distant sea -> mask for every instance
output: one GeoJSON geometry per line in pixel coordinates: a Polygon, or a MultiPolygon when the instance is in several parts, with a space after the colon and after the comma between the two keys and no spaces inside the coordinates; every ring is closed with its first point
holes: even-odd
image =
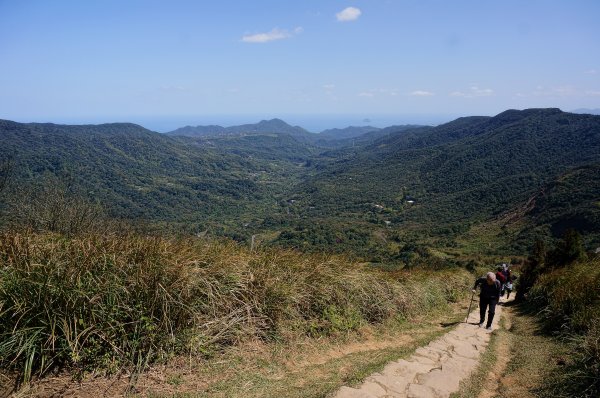
{"type": "Polygon", "coordinates": [[[299,126],[311,132],[316,133],[333,128],[344,128],[350,126],[372,126],[381,128],[396,125],[412,124],[425,125],[438,125],[455,119],[464,115],[422,114],[377,114],[373,115],[365,114],[332,114],[312,115],[290,114],[242,115],[227,114],[229,115],[200,115],[178,116],[135,116],[125,117],[121,116],[109,117],[69,118],[40,118],[36,120],[14,120],[23,123],[32,122],[64,124],[93,124],[127,122],[138,124],[150,130],[165,133],[184,126],[213,125],[219,125],[225,127],[244,124],[253,124],[263,120],[278,118],[293,126],[299,126]]]}

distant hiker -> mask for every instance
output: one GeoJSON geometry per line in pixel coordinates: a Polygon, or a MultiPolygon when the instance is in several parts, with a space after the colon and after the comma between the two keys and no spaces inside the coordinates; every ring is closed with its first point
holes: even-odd
{"type": "Polygon", "coordinates": [[[500,282],[501,290],[500,296],[502,296],[504,293],[504,286],[507,281],[507,280],[503,272],[505,270],[504,269],[503,265],[501,265],[497,267],[497,271],[495,275],[496,279],[500,282]]]}
{"type": "Polygon", "coordinates": [[[504,263],[503,266],[502,274],[504,275],[506,283],[508,283],[512,281],[511,274],[511,272],[508,264],[504,263]]]}
{"type": "Polygon", "coordinates": [[[475,281],[473,292],[475,293],[478,286],[481,285],[480,298],[480,318],[479,327],[483,327],[486,310],[489,306],[486,328],[487,330],[491,330],[492,323],[495,313],[495,309],[501,294],[501,283],[496,279],[496,275],[492,272],[488,272],[485,277],[480,278],[475,281]]]}
{"type": "Polygon", "coordinates": [[[506,298],[508,300],[513,289],[513,285],[511,280],[510,280],[505,284],[506,298]]]}

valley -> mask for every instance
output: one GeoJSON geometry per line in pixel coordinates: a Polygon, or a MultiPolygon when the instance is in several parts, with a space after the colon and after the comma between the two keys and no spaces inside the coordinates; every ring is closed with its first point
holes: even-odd
{"type": "MultiPolygon", "coordinates": [[[[162,135],[131,124],[70,126],[1,122],[2,157],[13,161],[13,191],[7,190],[4,196],[35,195],[48,180],[57,179],[70,193],[102,208],[106,216],[158,231],[187,235],[202,233],[228,237],[249,244],[253,234],[263,244],[312,251],[354,252],[366,261],[378,263],[399,263],[410,256],[425,257],[429,248],[452,255],[473,244],[474,232],[486,225],[505,242],[490,250],[476,245],[479,254],[507,254],[526,251],[536,239],[558,238],[570,226],[581,227],[590,246],[600,245],[597,226],[598,210],[593,199],[598,197],[599,117],[566,113],[556,109],[532,109],[521,111],[506,111],[494,117],[466,117],[438,126],[396,126],[385,129],[357,128],[325,131],[324,137],[275,119],[250,125],[228,127],[214,126],[187,127],[162,135]]],[[[5,221],[19,212],[11,209],[7,198],[2,209],[5,221]]]]}

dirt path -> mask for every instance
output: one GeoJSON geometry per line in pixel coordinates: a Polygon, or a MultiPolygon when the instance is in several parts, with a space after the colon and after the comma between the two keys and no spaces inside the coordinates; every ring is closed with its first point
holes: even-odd
{"type": "MultiPolygon", "coordinates": [[[[368,377],[362,385],[357,388],[343,387],[336,393],[335,398],[364,398],[397,397],[416,398],[421,397],[436,398],[449,397],[451,393],[458,391],[460,382],[469,376],[477,366],[479,357],[487,346],[492,332],[478,326],[478,308],[470,314],[466,323],[462,323],[453,330],[424,347],[419,348],[408,360],[401,359],[387,364],[381,373],[375,373],[368,377]]],[[[496,315],[492,326],[495,331],[502,313],[502,306],[496,306],[496,315]]]]}

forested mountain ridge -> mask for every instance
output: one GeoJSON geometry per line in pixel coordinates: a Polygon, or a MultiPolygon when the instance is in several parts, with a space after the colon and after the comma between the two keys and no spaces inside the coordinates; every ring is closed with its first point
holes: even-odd
{"type": "Polygon", "coordinates": [[[264,181],[272,180],[268,175],[284,174],[280,167],[211,148],[193,146],[133,124],[115,124],[72,126],[45,124],[25,124],[0,120],[0,157],[14,159],[14,185],[43,184],[46,173],[68,178],[77,191],[94,201],[98,201],[115,217],[130,219],[151,220],[158,222],[195,222],[218,216],[220,220],[250,212],[248,206],[255,210],[259,202],[278,190],[277,180],[266,188],[264,181]]]}
{"type": "MultiPolygon", "coordinates": [[[[554,109],[530,109],[522,111],[510,110],[493,117],[465,117],[437,127],[392,126],[347,139],[340,149],[328,148],[283,131],[190,137],[159,134],[133,124],[117,124],[70,126],[0,121],[0,157],[15,159],[13,185],[36,187],[43,183],[47,174],[66,176],[79,193],[107,208],[110,216],[169,225],[177,224],[186,231],[213,229],[232,233],[240,239],[248,239],[255,234],[263,234],[278,244],[310,250],[357,250],[367,253],[382,245],[387,253],[397,251],[404,240],[422,237],[432,245],[447,245],[474,226],[499,218],[521,207],[542,190],[554,193],[544,202],[542,196],[536,203],[538,213],[528,213],[519,218],[521,234],[514,239],[524,249],[531,238],[547,230],[555,232],[580,217],[571,211],[575,202],[587,221],[596,223],[599,207],[589,203],[588,197],[596,195],[598,167],[594,166],[600,157],[600,117],[567,113],[554,109]],[[584,188],[573,190],[573,200],[565,202],[565,190],[551,190],[553,181],[579,181],[584,188]]],[[[271,127],[287,123],[276,120],[271,127]]],[[[591,235],[600,235],[593,227],[591,235]]]]}
{"type": "Polygon", "coordinates": [[[305,213],[318,216],[363,219],[371,219],[376,211],[371,204],[375,202],[388,210],[387,219],[403,230],[448,231],[448,227],[460,230],[506,211],[516,204],[524,201],[543,185],[570,169],[591,163],[600,158],[600,116],[568,114],[557,109],[530,109],[523,111],[510,110],[493,117],[462,118],[437,127],[411,130],[399,135],[384,138],[323,169],[296,190],[306,201],[305,213]],[[413,203],[407,204],[407,197],[414,199],[413,203]]]}

